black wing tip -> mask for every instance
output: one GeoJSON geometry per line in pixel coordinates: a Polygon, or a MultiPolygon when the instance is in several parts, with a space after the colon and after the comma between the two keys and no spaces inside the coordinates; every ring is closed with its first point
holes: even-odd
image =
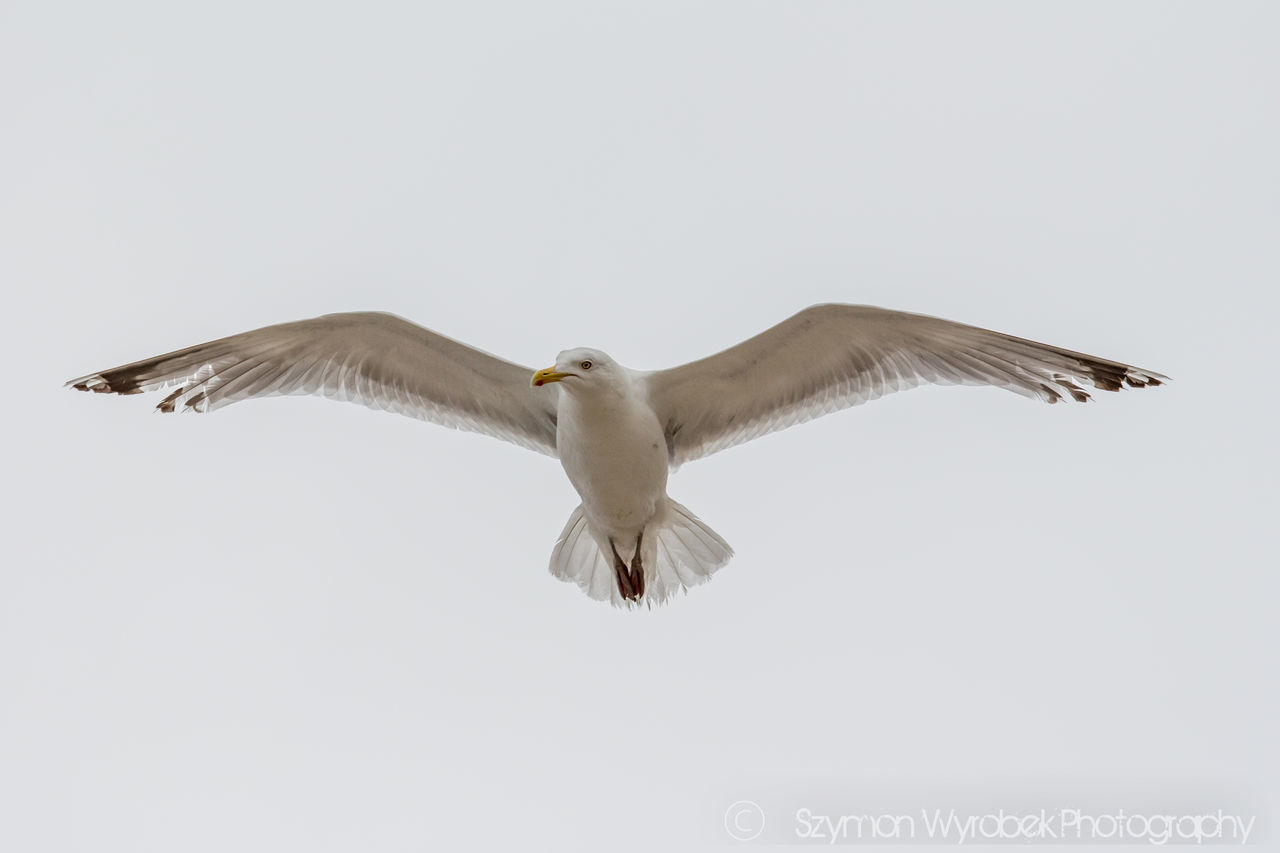
{"type": "MultiPolygon", "coordinates": [[[[1154,372],[1126,366],[1100,362],[1085,364],[1088,378],[1097,389],[1114,392],[1129,388],[1157,387],[1170,381],[1169,377],[1154,372]]],[[[1093,401],[1092,395],[1069,377],[1061,374],[1055,374],[1051,376],[1052,382],[1040,382],[1039,389],[1042,399],[1051,404],[1057,403],[1069,397],[1076,402],[1084,403],[1093,401]]]]}
{"type": "Polygon", "coordinates": [[[1153,387],[1158,387],[1171,381],[1169,377],[1156,373],[1148,371],[1131,371],[1125,376],[1126,384],[1130,387],[1138,388],[1150,386],[1153,387]]]}
{"type": "Polygon", "coordinates": [[[133,382],[126,381],[121,378],[99,373],[88,375],[67,381],[64,386],[80,391],[99,393],[113,393],[123,395],[129,395],[141,393],[143,389],[133,382]]]}
{"type": "Polygon", "coordinates": [[[1129,388],[1157,387],[1169,382],[1169,377],[1155,372],[1124,365],[1097,362],[1087,363],[1088,374],[1095,387],[1101,390],[1114,392],[1129,388]]]}
{"type": "MultiPolygon", "coordinates": [[[[135,381],[108,372],[88,375],[67,381],[63,386],[77,391],[119,395],[124,396],[139,394],[146,390],[135,381]]],[[[178,398],[191,389],[186,384],[165,398],[155,407],[156,411],[167,413],[173,412],[178,398]]],[[[208,392],[202,392],[186,402],[186,407],[198,411],[195,404],[203,401],[208,392]]]]}

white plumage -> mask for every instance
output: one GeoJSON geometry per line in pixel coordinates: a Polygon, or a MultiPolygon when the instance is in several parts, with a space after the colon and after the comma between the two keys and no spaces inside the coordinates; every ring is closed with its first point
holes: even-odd
{"type": "Polygon", "coordinates": [[[806,420],[923,383],[993,385],[1048,402],[1091,399],[1084,385],[1106,390],[1162,384],[1167,378],[1152,371],[941,319],[865,306],[816,305],[721,353],[669,370],[646,372],[627,369],[596,349],[562,351],[553,367],[535,373],[389,314],[367,312],[331,315],[259,329],[72,380],[68,384],[80,390],[125,394],[175,387],[157,406],[162,411],[209,411],[246,398],[287,394],[317,394],[487,434],[558,458],[582,499],[554,547],[550,567],[554,576],[577,583],[590,597],[619,603],[663,602],[677,591],[704,581],[733,555],[725,541],[666,493],[668,472],[683,463],[806,420]]]}

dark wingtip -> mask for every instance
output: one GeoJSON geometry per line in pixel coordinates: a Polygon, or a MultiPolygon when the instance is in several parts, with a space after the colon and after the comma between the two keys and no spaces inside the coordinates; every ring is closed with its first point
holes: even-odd
{"type": "Polygon", "coordinates": [[[1160,386],[1169,381],[1168,377],[1157,374],[1143,373],[1128,373],[1125,378],[1129,387],[1140,388],[1150,386],[1155,387],[1160,386]]]}
{"type": "MultiPolygon", "coordinates": [[[[102,374],[95,374],[67,381],[66,386],[79,391],[88,391],[98,393],[112,393],[120,395],[133,395],[143,393],[144,389],[135,381],[122,379],[102,374]]],[[[190,386],[179,387],[159,402],[155,408],[162,413],[171,413],[176,410],[179,399],[191,390],[190,386]]],[[[184,402],[184,408],[198,410],[197,406],[205,401],[208,396],[208,390],[204,390],[184,402]]]]}
{"type": "Polygon", "coordinates": [[[1159,386],[1170,380],[1166,376],[1137,368],[1114,364],[1089,361],[1084,364],[1093,383],[1099,389],[1109,391],[1120,391],[1126,387],[1138,388],[1159,386]]]}
{"type": "Polygon", "coordinates": [[[80,391],[99,393],[136,393],[135,391],[123,392],[115,390],[107,379],[100,375],[97,374],[67,381],[64,386],[80,391]]]}
{"type": "Polygon", "coordinates": [[[118,375],[113,376],[109,372],[102,374],[94,374],[70,380],[64,386],[80,391],[88,391],[96,393],[113,393],[123,395],[141,394],[143,390],[136,381],[127,380],[118,375]]]}

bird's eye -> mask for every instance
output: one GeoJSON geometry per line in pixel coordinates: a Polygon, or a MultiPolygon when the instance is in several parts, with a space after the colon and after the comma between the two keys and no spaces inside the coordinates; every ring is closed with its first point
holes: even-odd
{"type": "Polygon", "coordinates": [[[589,360],[585,360],[581,362],[580,367],[584,370],[589,370],[592,366],[592,362],[589,360]]]}

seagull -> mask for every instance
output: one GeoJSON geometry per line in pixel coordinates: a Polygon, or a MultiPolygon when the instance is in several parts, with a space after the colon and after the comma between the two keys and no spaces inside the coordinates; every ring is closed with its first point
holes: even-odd
{"type": "Polygon", "coordinates": [[[1086,385],[1106,391],[1162,385],[1168,378],[1152,371],[936,317],[860,305],[816,304],[719,354],[663,371],[630,370],[596,348],[574,348],[559,353],[553,366],[533,372],[391,314],[378,312],[339,313],[261,328],[74,379],[66,384],[78,390],[125,395],[174,387],[157,405],[159,412],[208,412],[248,398],[312,393],[497,437],[558,459],[581,499],[554,546],[549,567],[555,578],[576,583],[589,597],[623,607],[659,603],[709,579],[734,553],[724,539],[667,493],[668,474],[682,464],[808,420],[922,384],[994,386],[1049,403],[1091,400],[1086,385]]]}

